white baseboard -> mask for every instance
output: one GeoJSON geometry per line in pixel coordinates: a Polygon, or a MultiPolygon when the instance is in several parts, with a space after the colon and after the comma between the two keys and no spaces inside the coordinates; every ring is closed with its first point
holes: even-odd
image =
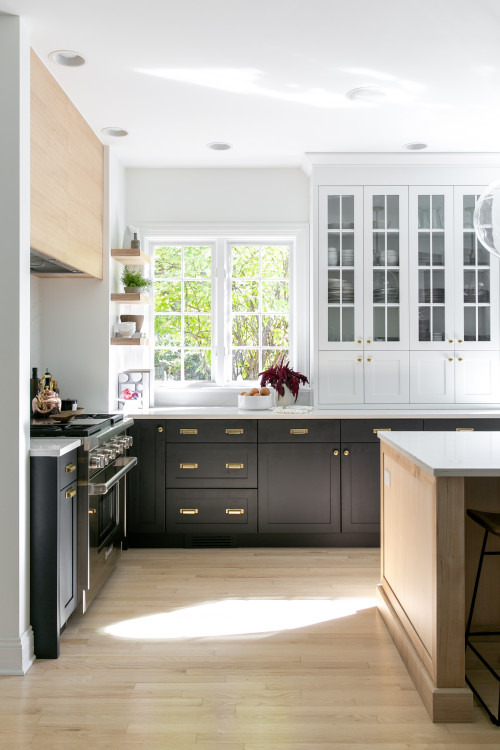
{"type": "Polygon", "coordinates": [[[33,632],[30,625],[21,636],[10,638],[0,638],[0,675],[25,675],[35,661],[33,632]]]}

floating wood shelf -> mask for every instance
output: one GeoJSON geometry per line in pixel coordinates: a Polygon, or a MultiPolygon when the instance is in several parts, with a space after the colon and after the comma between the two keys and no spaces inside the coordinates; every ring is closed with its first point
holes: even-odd
{"type": "Polygon", "coordinates": [[[145,265],[150,263],[150,258],[142,250],[133,248],[126,248],[122,249],[111,249],[111,257],[120,262],[127,265],[145,265]]]}
{"type": "Polygon", "coordinates": [[[150,301],[148,296],[144,294],[134,293],[111,293],[111,301],[126,304],[149,304],[150,301]]]}
{"type": "Polygon", "coordinates": [[[109,340],[112,345],[121,345],[140,346],[144,346],[149,345],[149,340],[145,338],[141,338],[135,337],[137,338],[119,337],[114,337],[109,340]]]}

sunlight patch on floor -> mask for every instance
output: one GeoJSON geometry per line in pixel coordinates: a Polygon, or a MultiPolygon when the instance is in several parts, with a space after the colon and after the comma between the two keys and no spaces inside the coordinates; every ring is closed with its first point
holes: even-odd
{"type": "Polygon", "coordinates": [[[344,598],[336,600],[275,600],[235,599],[210,602],[169,612],[120,621],[105,628],[103,632],[116,637],[135,639],[168,639],[239,635],[276,632],[295,629],[354,615],[358,611],[375,607],[375,598],[344,598]]]}

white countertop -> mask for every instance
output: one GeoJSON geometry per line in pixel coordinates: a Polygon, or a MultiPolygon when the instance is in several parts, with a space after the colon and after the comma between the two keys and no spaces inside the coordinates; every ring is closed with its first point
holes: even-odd
{"type": "Polygon", "coordinates": [[[81,440],[77,438],[50,437],[48,438],[30,438],[30,456],[37,457],[59,457],[77,448],[81,445],[81,440]]]}
{"type": "Polygon", "coordinates": [[[314,409],[302,414],[282,414],[268,410],[243,410],[233,406],[223,407],[209,406],[203,407],[196,406],[192,407],[159,407],[135,410],[131,407],[126,409],[126,414],[134,419],[148,419],[161,417],[179,419],[294,419],[298,418],[309,419],[405,419],[439,418],[454,419],[477,418],[500,418],[500,409],[462,409],[458,410],[444,409],[393,409],[383,408],[366,410],[344,409],[334,409],[322,410],[314,409]]]}
{"type": "Polygon", "coordinates": [[[500,476],[500,432],[430,432],[405,432],[378,433],[379,438],[429,473],[435,476],[500,476]]]}

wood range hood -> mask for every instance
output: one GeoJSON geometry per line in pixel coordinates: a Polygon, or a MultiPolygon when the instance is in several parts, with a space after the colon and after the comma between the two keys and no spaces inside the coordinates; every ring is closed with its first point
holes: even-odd
{"type": "Polygon", "coordinates": [[[30,232],[31,258],[30,269],[34,275],[45,277],[103,278],[103,215],[104,147],[90,127],[36,54],[31,50],[31,223],[30,232]]]}

